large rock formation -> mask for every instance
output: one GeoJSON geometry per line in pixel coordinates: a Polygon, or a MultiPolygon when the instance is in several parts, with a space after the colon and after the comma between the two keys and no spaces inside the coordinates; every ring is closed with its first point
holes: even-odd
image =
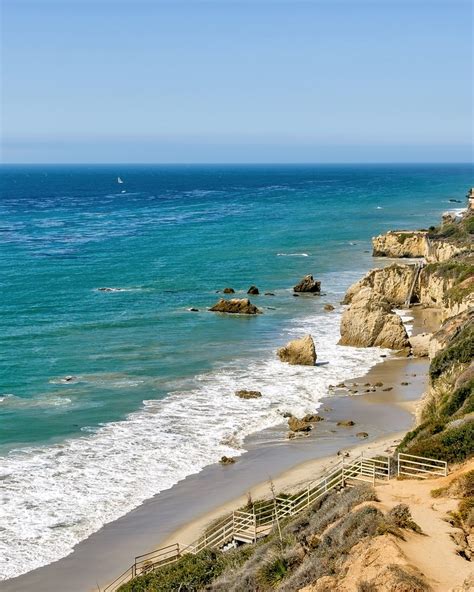
{"type": "Polygon", "coordinates": [[[427,231],[390,231],[372,239],[374,257],[415,258],[426,256],[428,248],[427,235],[427,231]]]}
{"type": "Polygon", "coordinates": [[[416,271],[415,265],[401,264],[395,264],[382,268],[377,268],[370,271],[360,280],[352,285],[347,291],[342,304],[350,304],[354,296],[360,292],[363,288],[370,288],[382,295],[387,300],[392,304],[403,305],[408,297],[410,290],[416,271]]]}
{"type": "Polygon", "coordinates": [[[343,313],[341,321],[341,338],[338,344],[365,347],[379,346],[397,350],[410,347],[407,333],[400,317],[392,311],[391,304],[380,295],[369,288],[364,288],[353,297],[351,304],[343,313]]]}
{"type": "Polygon", "coordinates": [[[245,298],[243,299],[221,299],[212,307],[208,310],[215,312],[218,312],[234,314],[246,314],[253,315],[263,313],[256,306],[251,303],[249,299],[245,298]]]}
{"type": "Polygon", "coordinates": [[[298,284],[293,287],[294,292],[316,293],[320,293],[321,282],[314,280],[313,275],[306,275],[298,284]]]}
{"type": "Polygon", "coordinates": [[[317,358],[314,342],[311,336],[309,335],[302,338],[290,341],[287,345],[277,350],[277,354],[282,362],[286,362],[292,365],[303,365],[314,366],[317,358]]]}

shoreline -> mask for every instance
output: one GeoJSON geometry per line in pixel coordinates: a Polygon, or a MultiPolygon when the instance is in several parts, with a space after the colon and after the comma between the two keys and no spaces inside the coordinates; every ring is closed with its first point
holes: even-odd
{"type": "MultiPolygon", "coordinates": [[[[421,398],[426,387],[428,358],[403,358],[392,355],[382,360],[361,377],[348,380],[346,384],[382,381],[386,387],[392,386],[393,390],[350,395],[348,391],[337,390],[322,399],[320,410],[326,421],[318,423],[308,437],[289,441],[286,437],[286,426],[280,425],[249,436],[245,441],[246,450],[233,465],[226,467],[214,464],[154,496],[121,518],[108,524],[76,546],[71,554],[57,561],[14,578],[0,582],[0,590],[7,592],[20,592],[34,589],[38,592],[51,592],[62,590],[61,583],[67,578],[69,592],[95,591],[111,582],[128,568],[135,556],[175,542],[186,544],[197,538],[205,525],[227,511],[245,503],[249,490],[254,499],[268,495],[270,477],[279,490],[291,489],[299,483],[314,478],[332,462],[338,450],[351,450],[351,456],[361,451],[380,452],[395,446],[397,441],[413,425],[415,405],[421,398]],[[354,419],[356,425],[352,428],[335,427],[340,419],[354,419]],[[360,441],[354,434],[360,431],[368,432],[369,438],[360,441]],[[410,382],[403,387],[400,382],[410,382]]],[[[424,315],[414,311],[413,334],[426,329],[424,315]]]]}

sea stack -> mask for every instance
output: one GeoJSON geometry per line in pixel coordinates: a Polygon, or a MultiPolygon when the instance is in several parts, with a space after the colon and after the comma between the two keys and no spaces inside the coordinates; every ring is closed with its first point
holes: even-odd
{"type": "Polygon", "coordinates": [[[293,287],[293,292],[312,293],[320,293],[321,282],[314,280],[313,275],[306,275],[298,284],[293,287]]]}
{"type": "Polygon", "coordinates": [[[290,341],[287,345],[277,350],[277,354],[281,361],[293,365],[299,365],[314,366],[317,358],[314,342],[310,334],[302,338],[290,341]]]}

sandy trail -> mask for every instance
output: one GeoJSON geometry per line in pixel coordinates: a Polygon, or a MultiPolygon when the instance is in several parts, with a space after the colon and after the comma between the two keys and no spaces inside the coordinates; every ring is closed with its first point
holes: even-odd
{"type": "Polygon", "coordinates": [[[456,545],[449,535],[454,530],[445,519],[446,514],[457,507],[458,500],[450,498],[434,498],[430,495],[432,490],[445,486],[462,473],[474,469],[474,459],[446,477],[437,479],[419,480],[394,480],[377,487],[377,493],[384,511],[400,503],[404,503],[409,506],[414,520],[421,528],[426,536],[413,533],[406,533],[406,541],[399,541],[399,547],[406,556],[409,562],[423,573],[435,592],[453,592],[460,589],[463,584],[469,577],[474,578],[474,565],[455,553],[456,545]]]}

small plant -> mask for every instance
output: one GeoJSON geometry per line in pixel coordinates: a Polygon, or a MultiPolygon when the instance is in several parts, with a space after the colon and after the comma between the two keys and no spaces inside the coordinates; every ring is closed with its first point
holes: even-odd
{"type": "Polygon", "coordinates": [[[284,578],[288,571],[288,565],[284,558],[280,556],[276,556],[264,564],[260,569],[257,575],[257,578],[261,585],[268,588],[276,588],[284,578]]]}
{"type": "Polygon", "coordinates": [[[404,529],[412,530],[418,533],[422,533],[422,531],[418,524],[415,523],[413,519],[408,505],[402,503],[395,506],[388,512],[387,517],[396,527],[404,529]]]}
{"type": "Polygon", "coordinates": [[[372,583],[368,581],[362,581],[357,584],[357,592],[377,592],[377,587],[372,583]]]}

